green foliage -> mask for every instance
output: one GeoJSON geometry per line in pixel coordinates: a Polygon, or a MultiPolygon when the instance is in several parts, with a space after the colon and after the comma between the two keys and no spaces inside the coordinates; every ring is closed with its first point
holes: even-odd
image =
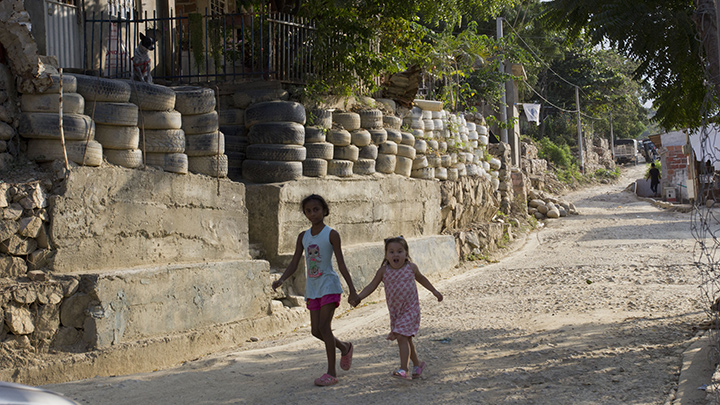
{"type": "Polygon", "coordinates": [[[199,72],[204,71],[205,52],[204,48],[203,33],[203,16],[198,13],[190,13],[188,16],[188,27],[190,39],[190,47],[194,60],[199,72]]]}
{"type": "MultiPolygon", "coordinates": [[[[649,162],[646,166],[644,176],[644,178],[650,178],[649,176],[649,172],[651,168],[651,164],[649,162]]],[[[661,172],[662,172],[661,161],[655,161],[654,163],[656,168],[661,172]]]]}
{"type": "Polygon", "coordinates": [[[602,169],[598,169],[595,171],[594,176],[596,179],[605,180],[614,180],[618,179],[620,175],[620,171],[619,167],[616,167],[616,168],[612,170],[602,169]]]}
{"type": "Polygon", "coordinates": [[[567,144],[559,146],[547,138],[542,138],[539,143],[538,151],[540,158],[545,159],[554,164],[556,167],[566,169],[571,167],[573,159],[572,154],[567,144]]]}

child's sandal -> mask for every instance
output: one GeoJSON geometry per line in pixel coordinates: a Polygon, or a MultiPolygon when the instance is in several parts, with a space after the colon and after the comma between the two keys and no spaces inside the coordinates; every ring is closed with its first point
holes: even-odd
{"type": "Polygon", "coordinates": [[[412,377],[413,379],[420,378],[424,369],[426,365],[426,363],[425,362],[421,362],[419,366],[414,366],[413,369],[412,377]]]}
{"type": "Polygon", "coordinates": [[[323,374],[322,376],[318,378],[314,381],[315,385],[320,386],[328,386],[333,385],[338,383],[338,379],[335,377],[328,374],[323,374]]]}
{"type": "Polygon", "coordinates": [[[399,379],[407,380],[411,379],[411,376],[408,375],[406,371],[402,369],[398,369],[392,373],[392,376],[399,379]]]}

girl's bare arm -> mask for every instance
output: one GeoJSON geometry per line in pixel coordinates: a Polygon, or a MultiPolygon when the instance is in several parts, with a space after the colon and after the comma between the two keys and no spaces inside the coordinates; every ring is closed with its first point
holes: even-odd
{"type": "Polygon", "coordinates": [[[297,269],[303,250],[303,246],[302,241],[305,231],[302,231],[298,236],[296,243],[296,247],[295,252],[292,259],[290,263],[280,278],[272,283],[272,288],[274,290],[281,286],[285,280],[292,276],[297,269]]]}
{"type": "Polygon", "coordinates": [[[355,305],[359,304],[361,300],[362,300],[374,292],[378,287],[383,278],[385,271],[385,266],[381,266],[376,273],[376,274],[370,283],[358,294],[357,298],[357,302],[355,305]]]}
{"type": "Polygon", "coordinates": [[[439,301],[443,301],[443,297],[441,293],[435,289],[435,288],[431,283],[425,276],[421,274],[418,267],[413,263],[410,265],[414,272],[415,276],[415,280],[432,293],[439,301]]]}

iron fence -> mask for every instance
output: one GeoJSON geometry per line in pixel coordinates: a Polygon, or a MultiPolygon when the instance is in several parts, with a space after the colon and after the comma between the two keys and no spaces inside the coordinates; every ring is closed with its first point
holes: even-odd
{"type": "Polygon", "coordinates": [[[193,83],[242,79],[263,79],[302,84],[313,71],[312,46],[315,36],[315,28],[310,21],[301,17],[278,13],[209,14],[206,9],[205,14],[173,15],[172,9],[168,17],[149,16],[145,14],[142,18],[134,15],[111,17],[105,13],[85,15],[85,41],[84,68],[105,77],[118,78],[131,78],[133,69],[131,58],[140,42],[140,32],[155,39],[156,43],[151,55],[152,79],[177,83],[193,83]]]}

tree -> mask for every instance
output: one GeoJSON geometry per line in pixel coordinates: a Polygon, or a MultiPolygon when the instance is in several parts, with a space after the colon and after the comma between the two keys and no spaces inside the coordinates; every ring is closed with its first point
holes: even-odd
{"type": "Polygon", "coordinates": [[[635,78],[642,80],[657,108],[655,119],[666,129],[678,127],[695,127],[700,125],[703,102],[706,93],[704,83],[704,61],[701,57],[701,44],[693,18],[695,8],[693,0],[650,0],[630,2],[623,0],[611,0],[599,2],[594,0],[553,0],[544,4],[546,9],[542,17],[543,22],[557,29],[567,29],[572,38],[586,37],[595,45],[609,45],[638,64],[633,73],[635,78]]]}

